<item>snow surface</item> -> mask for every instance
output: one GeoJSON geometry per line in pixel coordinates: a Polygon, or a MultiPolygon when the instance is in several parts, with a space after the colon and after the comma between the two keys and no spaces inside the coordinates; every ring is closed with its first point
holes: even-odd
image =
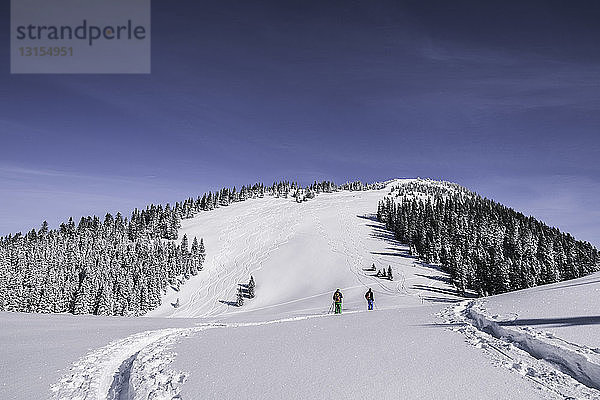
{"type": "MultiPolygon", "coordinates": [[[[525,315],[519,292],[482,300],[460,298],[444,273],[409,256],[407,247],[398,243],[373,216],[379,202],[392,186],[412,181],[395,180],[382,190],[322,194],[300,205],[292,199],[274,198],[253,199],[204,213],[183,222],[180,233],[204,238],[208,255],[202,271],[178,289],[169,289],[161,306],[143,318],[130,318],[0,313],[0,352],[3,362],[0,374],[0,399],[27,398],[78,399],[221,399],[254,398],[268,399],[341,398],[482,399],[599,398],[598,392],[581,383],[582,375],[561,372],[561,365],[544,361],[544,356],[555,357],[550,349],[541,354],[502,336],[507,333],[489,325],[495,314],[486,314],[497,299],[498,313],[525,315]],[[247,299],[243,307],[233,306],[238,285],[246,283],[252,273],[256,282],[256,299],[247,299]],[[341,288],[344,294],[344,313],[336,316],[329,313],[334,288],[341,288]],[[377,278],[367,268],[374,262],[378,268],[392,266],[394,281],[377,278]],[[364,293],[369,286],[375,292],[376,310],[367,312],[364,293]]],[[[549,309],[537,306],[527,318],[534,318],[549,309]]],[[[572,339],[594,346],[575,334],[572,339]]],[[[532,289],[531,301],[538,296],[532,289]]]]}
{"type": "Polygon", "coordinates": [[[203,271],[176,291],[172,289],[161,306],[146,315],[153,317],[206,317],[240,312],[240,309],[229,304],[235,301],[238,285],[247,283],[252,273],[256,281],[256,298],[244,305],[241,312],[260,311],[261,315],[280,315],[284,313],[313,313],[327,310],[331,302],[332,291],[340,287],[343,291],[345,308],[350,309],[363,308],[365,288],[372,287],[377,300],[387,306],[420,304],[424,299],[445,301],[456,296],[455,290],[444,282],[445,276],[434,267],[423,265],[408,256],[406,248],[395,241],[392,234],[376,221],[374,213],[386,190],[363,192],[343,192],[321,195],[307,202],[298,204],[291,199],[266,198],[250,200],[210,212],[200,214],[195,218],[183,221],[180,235],[203,238],[208,251],[203,271]],[[373,272],[363,271],[374,263],[379,268],[386,268],[391,265],[396,279],[391,282],[373,277],[373,272]],[[178,297],[182,306],[174,309],[178,297]]]}
{"type": "Polygon", "coordinates": [[[474,301],[465,301],[455,308],[454,318],[447,318],[447,322],[467,322],[459,330],[466,334],[474,345],[494,343],[504,349],[504,353],[500,357],[500,361],[506,363],[511,367],[543,381],[545,385],[566,397],[579,398],[600,398],[598,391],[589,388],[600,389],[600,319],[597,306],[600,299],[600,272],[579,279],[542,286],[474,301]],[[560,370],[572,379],[562,376],[553,376],[554,369],[560,370]],[[518,363],[513,363],[514,359],[519,359],[518,363]]]}

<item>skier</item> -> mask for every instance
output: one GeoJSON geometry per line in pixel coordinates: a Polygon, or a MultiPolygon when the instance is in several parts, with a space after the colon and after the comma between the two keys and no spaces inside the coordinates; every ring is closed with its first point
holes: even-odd
{"type": "Polygon", "coordinates": [[[365,295],[365,297],[368,303],[368,310],[373,310],[373,306],[374,298],[373,293],[371,288],[369,288],[365,295]]]}
{"type": "Polygon", "coordinates": [[[341,314],[342,312],[342,302],[343,296],[340,290],[341,289],[337,289],[333,296],[334,306],[335,304],[335,309],[334,313],[337,314],[341,314]]]}

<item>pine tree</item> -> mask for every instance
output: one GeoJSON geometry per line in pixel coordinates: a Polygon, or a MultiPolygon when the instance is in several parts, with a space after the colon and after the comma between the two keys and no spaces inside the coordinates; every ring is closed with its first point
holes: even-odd
{"type": "Polygon", "coordinates": [[[189,243],[188,245],[188,239],[186,234],[184,234],[181,244],[181,250],[184,256],[187,256],[189,243]]]}
{"type": "Polygon", "coordinates": [[[255,296],[255,282],[253,276],[251,276],[249,282],[247,286],[248,288],[248,294],[249,298],[254,298],[255,296]]]}
{"type": "Polygon", "coordinates": [[[199,253],[200,266],[199,268],[201,271],[202,267],[203,262],[204,263],[206,255],[205,252],[205,248],[204,243],[202,238],[201,238],[199,246],[198,255],[199,253]]]}
{"type": "Polygon", "coordinates": [[[238,287],[237,297],[236,304],[239,308],[240,307],[244,304],[244,298],[243,294],[242,289],[241,287],[238,287]]]}
{"type": "Polygon", "coordinates": [[[194,237],[190,253],[191,260],[190,263],[191,263],[190,268],[190,273],[193,275],[197,275],[201,263],[201,259],[199,245],[196,237],[194,237]]]}
{"type": "Polygon", "coordinates": [[[426,262],[440,263],[450,274],[452,281],[461,292],[471,289],[482,295],[504,292],[581,276],[599,269],[598,251],[585,242],[576,241],[569,234],[565,234],[538,221],[469,191],[455,184],[419,180],[395,187],[388,196],[378,203],[377,214],[378,220],[385,223],[386,228],[393,231],[397,239],[409,245],[411,254],[420,257],[426,262]]]}

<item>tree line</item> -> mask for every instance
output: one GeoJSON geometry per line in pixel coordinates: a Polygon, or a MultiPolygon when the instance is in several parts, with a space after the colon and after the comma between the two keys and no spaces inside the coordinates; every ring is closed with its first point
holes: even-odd
{"type": "Polygon", "coordinates": [[[600,257],[597,249],[587,242],[577,240],[568,234],[491,200],[482,197],[456,184],[423,180],[419,180],[394,187],[389,196],[379,202],[377,216],[393,232],[399,241],[409,244],[412,253],[428,263],[440,264],[450,275],[453,283],[461,292],[471,290],[482,296],[496,294],[580,277],[600,269],[600,257]]]}
{"type": "MultiPolygon", "coordinates": [[[[169,286],[177,288],[190,277],[200,273],[205,257],[205,248],[201,238],[192,238],[191,246],[186,235],[178,242],[178,231],[182,219],[193,218],[196,214],[250,199],[267,196],[288,197],[301,188],[296,182],[282,181],[269,186],[260,183],[240,187],[226,188],[164,206],[151,204],[144,209],[135,209],[129,218],[108,213],[102,220],[96,216],[82,217],[77,225],[72,218],[55,229],[50,229],[47,222],[43,222],[39,230],[33,229],[24,235],[20,233],[0,237],[0,311],[113,315],[141,315],[159,306],[163,295],[169,286]]],[[[360,183],[346,184],[340,188],[330,181],[313,183],[305,189],[317,193],[337,191],[350,186],[357,189],[370,187],[360,183]]]]}

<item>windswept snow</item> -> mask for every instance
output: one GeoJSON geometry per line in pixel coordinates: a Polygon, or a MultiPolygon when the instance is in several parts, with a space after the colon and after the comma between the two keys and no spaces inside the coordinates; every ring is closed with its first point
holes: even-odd
{"type": "MultiPolygon", "coordinates": [[[[3,368],[1,374],[0,398],[110,399],[337,398],[483,399],[599,398],[598,391],[585,385],[576,373],[563,373],[561,363],[543,361],[551,350],[536,354],[533,338],[556,342],[558,333],[577,350],[575,343],[584,343],[579,352],[591,361],[598,346],[592,337],[569,336],[568,332],[540,331],[536,326],[506,326],[502,321],[519,316],[531,321],[551,308],[532,307],[532,316],[520,307],[522,298],[528,308],[542,292],[530,291],[531,295],[507,294],[484,301],[460,298],[440,268],[418,262],[374,217],[378,201],[388,194],[391,187],[414,180],[395,180],[382,190],[322,194],[300,205],[291,199],[271,198],[253,199],[204,213],[183,222],[179,236],[204,238],[207,254],[204,269],[179,288],[170,288],[161,306],[143,318],[128,318],[0,313],[3,368]],[[242,308],[233,305],[238,286],[247,283],[252,274],[256,282],[256,298],[247,300],[242,308]],[[340,316],[328,313],[336,287],[344,292],[344,313],[340,316]],[[374,263],[379,270],[391,266],[394,280],[381,279],[366,269],[374,263]],[[369,286],[375,292],[376,310],[367,312],[363,295],[369,286]]],[[[585,290],[577,286],[547,292],[566,297],[571,290],[585,290]]],[[[591,380],[596,379],[580,359],[571,358],[591,380]]],[[[551,297],[543,301],[565,303],[559,297],[551,297]]],[[[568,313],[576,313],[579,308],[573,304],[568,313]]]]}

